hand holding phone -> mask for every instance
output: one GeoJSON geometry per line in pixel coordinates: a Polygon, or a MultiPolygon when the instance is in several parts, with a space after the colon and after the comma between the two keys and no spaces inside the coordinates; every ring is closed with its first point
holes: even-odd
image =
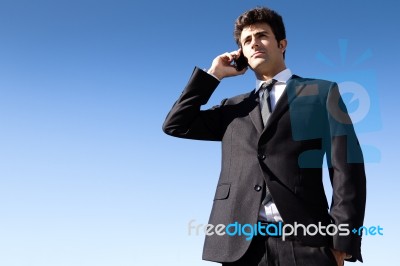
{"type": "Polygon", "coordinates": [[[240,54],[238,58],[234,60],[235,69],[238,71],[242,71],[244,69],[248,66],[248,62],[246,57],[244,55],[242,51],[240,49],[240,54]]]}
{"type": "Polygon", "coordinates": [[[247,63],[247,59],[241,54],[241,50],[240,49],[231,52],[227,52],[216,57],[213,61],[210,67],[207,72],[212,75],[216,77],[217,79],[221,80],[226,77],[230,77],[240,75],[246,72],[247,63]]]}

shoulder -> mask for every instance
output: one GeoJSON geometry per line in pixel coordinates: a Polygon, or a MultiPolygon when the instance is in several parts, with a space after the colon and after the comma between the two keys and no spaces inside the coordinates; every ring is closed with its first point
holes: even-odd
{"type": "Polygon", "coordinates": [[[293,77],[288,81],[290,82],[294,82],[300,85],[305,84],[303,85],[308,85],[308,84],[312,85],[313,84],[321,86],[326,86],[328,87],[333,86],[337,83],[329,80],[328,80],[316,78],[306,78],[295,75],[293,75],[293,77]]]}
{"type": "Polygon", "coordinates": [[[255,90],[252,90],[252,91],[238,95],[228,98],[227,98],[224,100],[226,105],[239,104],[237,103],[243,102],[247,100],[256,96],[255,94],[255,90]]]}
{"type": "Polygon", "coordinates": [[[294,75],[287,83],[288,93],[292,93],[297,96],[316,95],[321,95],[319,96],[326,95],[333,88],[337,88],[337,83],[332,81],[322,79],[314,78],[305,78],[294,75]]]}

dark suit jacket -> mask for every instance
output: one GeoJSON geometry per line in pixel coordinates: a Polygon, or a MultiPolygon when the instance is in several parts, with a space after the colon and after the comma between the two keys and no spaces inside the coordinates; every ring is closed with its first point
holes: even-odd
{"type": "MultiPolygon", "coordinates": [[[[267,185],[284,222],[288,224],[318,225],[341,224],[349,224],[349,229],[358,228],[363,224],[366,194],[366,184],[362,153],[351,122],[340,96],[336,83],[322,80],[301,78],[294,75],[288,82],[285,92],[279,100],[265,127],[263,127],[260,111],[258,94],[254,91],[228,99],[223,100],[221,104],[208,110],[201,110],[201,106],[206,104],[219,82],[213,77],[196,67],[190,80],[164,122],[163,129],[165,133],[177,137],[202,140],[222,141],[222,166],[209,223],[215,225],[237,222],[241,224],[256,224],[263,195],[258,187],[267,185]],[[324,154],[327,158],[333,191],[332,205],[329,211],[322,180],[322,166],[324,154]]],[[[250,242],[242,236],[214,235],[206,237],[203,252],[203,259],[220,262],[230,262],[239,259],[248,249],[250,242]]],[[[315,246],[329,246],[352,255],[351,261],[362,260],[360,249],[361,237],[352,233],[347,236],[333,236],[325,235],[305,236],[301,234],[296,237],[306,245],[315,246]]]]}

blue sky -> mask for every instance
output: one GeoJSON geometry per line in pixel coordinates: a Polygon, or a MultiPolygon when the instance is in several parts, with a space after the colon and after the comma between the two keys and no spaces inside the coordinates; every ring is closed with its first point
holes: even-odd
{"type": "MultiPolygon", "coordinates": [[[[208,68],[215,55],[237,49],[232,37],[233,21],[244,11],[259,5],[266,5],[278,11],[284,18],[289,43],[286,55],[287,67],[300,76],[334,79],[339,82],[351,81],[360,85],[370,95],[370,111],[356,126],[361,143],[366,147],[368,191],[365,225],[370,226],[379,225],[384,228],[384,236],[364,236],[363,241],[364,265],[394,265],[396,260],[398,208],[400,181],[396,177],[399,125],[397,116],[399,92],[397,82],[399,35],[395,28],[400,22],[393,2],[384,4],[377,1],[318,1],[314,0],[284,1],[209,1],[37,0],[0,0],[0,265],[10,266],[119,265],[218,265],[201,261],[203,236],[188,236],[187,224],[193,219],[198,223],[207,223],[220,165],[219,143],[182,140],[166,136],[160,129],[164,118],[185,85],[194,67],[208,68]]],[[[254,76],[250,71],[243,76],[224,80],[206,106],[216,105],[223,98],[246,92],[254,88],[254,76]]],[[[364,98],[352,102],[348,94],[348,104],[355,110],[364,98]]]]}

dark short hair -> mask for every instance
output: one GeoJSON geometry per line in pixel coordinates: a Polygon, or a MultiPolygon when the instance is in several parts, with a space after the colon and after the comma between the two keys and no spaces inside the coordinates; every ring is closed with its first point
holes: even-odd
{"type": "Polygon", "coordinates": [[[241,45],[240,38],[242,32],[244,28],[257,23],[267,23],[271,28],[273,32],[278,43],[282,40],[286,39],[286,35],[285,28],[282,17],[275,11],[265,7],[258,7],[247,11],[238,17],[235,22],[234,35],[235,40],[239,47],[241,45]]]}

